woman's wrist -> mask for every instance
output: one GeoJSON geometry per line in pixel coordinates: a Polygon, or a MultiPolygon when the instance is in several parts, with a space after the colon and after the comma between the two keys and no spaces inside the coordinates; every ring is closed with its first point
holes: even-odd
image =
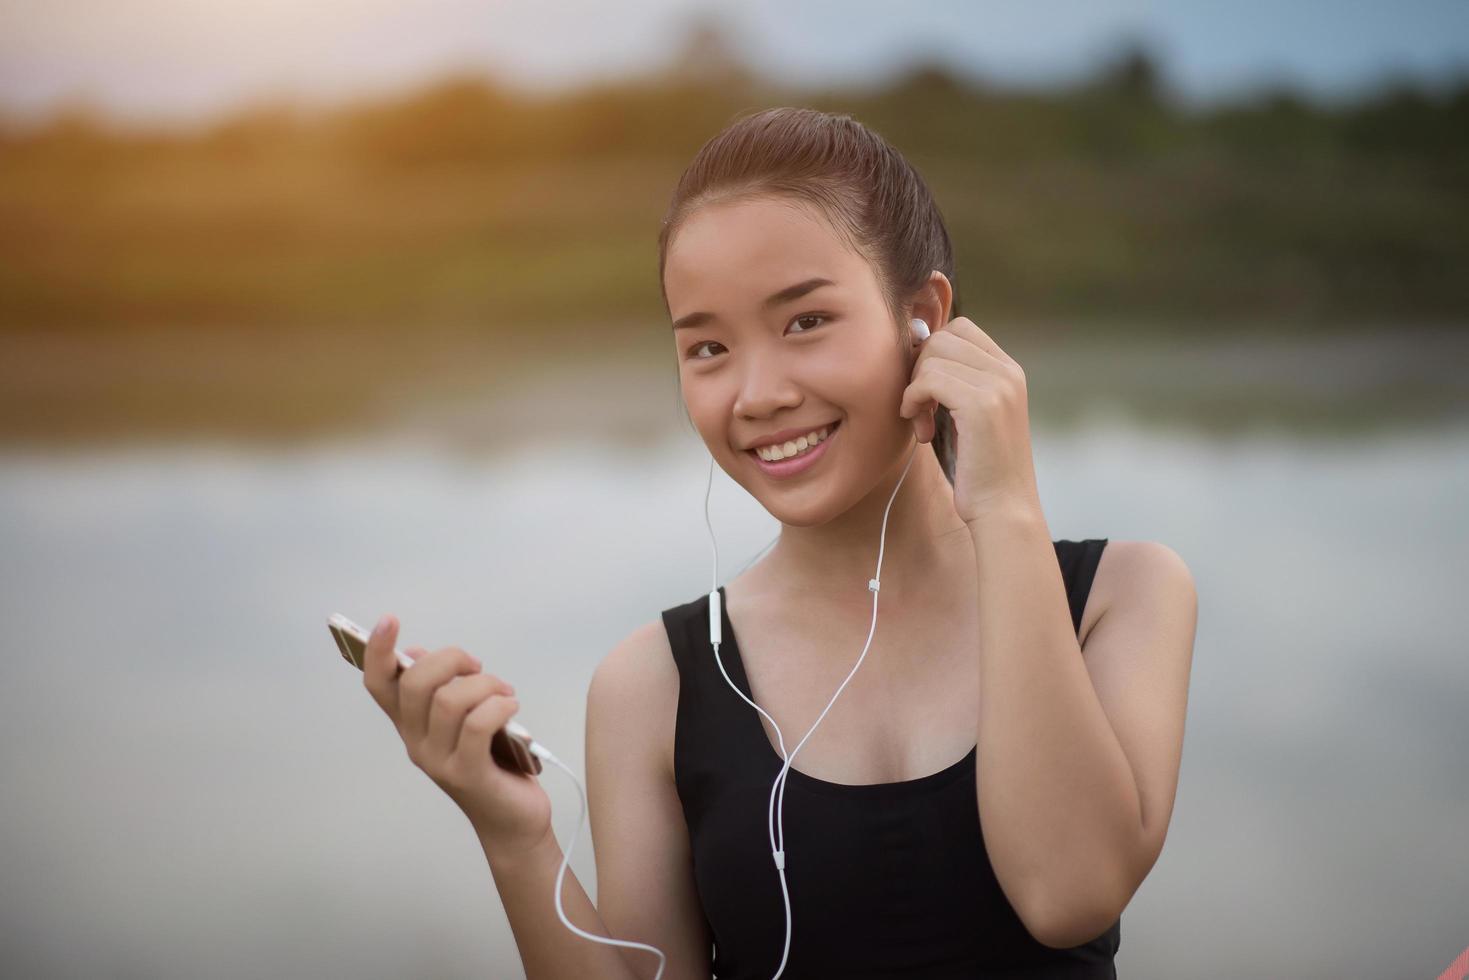
{"type": "Polygon", "coordinates": [[[534,842],[508,842],[476,829],[477,835],[486,858],[493,870],[513,871],[517,868],[536,863],[544,859],[547,854],[553,854],[556,862],[560,862],[559,847],[552,829],[549,825],[543,835],[534,842]]]}

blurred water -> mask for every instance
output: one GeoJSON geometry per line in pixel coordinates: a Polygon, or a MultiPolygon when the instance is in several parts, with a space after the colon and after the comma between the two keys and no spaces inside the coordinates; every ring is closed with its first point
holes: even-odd
{"type": "MultiPolygon", "coordinates": [[[[203,447],[0,457],[0,544],[6,678],[0,689],[0,957],[7,975],[34,977],[522,977],[511,935],[472,831],[452,803],[408,761],[394,731],[332,646],[323,621],[337,610],[368,626],[385,610],[401,617],[404,644],[463,645],[517,685],[525,724],[580,773],[585,689],[597,661],[633,627],[708,589],[710,554],[701,512],[707,457],[689,432],[646,446],[558,442],[483,461],[425,449],[422,441],[378,439],[291,452],[250,453],[203,447]]],[[[1469,429],[1462,425],[1336,440],[1267,432],[1223,440],[1147,429],[1095,412],[1077,429],[1034,431],[1038,477],[1052,536],[1159,539],[1184,555],[1199,585],[1200,617],[1178,802],[1163,856],[1124,915],[1120,976],[1434,976],[1469,940],[1469,851],[1462,828],[1469,787],[1463,724],[1469,669],[1460,619],[1469,528],[1469,429]]],[[[718,473],[712,505],[725,580],[768,544],[776,525],[740,488],[718,473]]],[[[563,846],[575,826],[579,798],[560,770],[546,770],[563,846]]],[[[572,867],[594,893],[589,837],[583,832],[572,867]]]]}

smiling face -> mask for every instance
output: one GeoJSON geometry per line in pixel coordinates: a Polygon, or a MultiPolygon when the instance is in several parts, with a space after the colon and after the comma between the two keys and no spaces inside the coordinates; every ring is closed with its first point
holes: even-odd
{"type": "Polygon", "coordinates": [[[910,377],[894,323],[871,264],[850,249],[818,212],[801,202],[764,198],[706,205],[689,216],[668,246],[663,283],[672,319],[682,396],[693,422],[717,463],[784,524],[806,527],[828,522],[864,498],[913,444],[913,424],[896,414],[910,377]],[[836,423],[811,460],[766,466],[750,448],[788,430],[807,432],[836,423]],[[833,283],[808,288],[818,278],[833,283]]]}

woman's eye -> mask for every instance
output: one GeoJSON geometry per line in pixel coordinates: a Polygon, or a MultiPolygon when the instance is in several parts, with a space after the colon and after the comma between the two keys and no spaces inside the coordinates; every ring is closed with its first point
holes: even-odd
{"type": "MultiPolygon", "coordinates": [[[[816,314],[806,314],[795,318],[791,323],[797,323],[803,320],[821,320],[823,321],[827,319],[826,315],[816,314]]],[[[803,332],[810,332],[808,331],[800,331],[803,332]]]]}
{"type": "MultiPolygon", "coordinates": [[[[689,348],[687,352],[689,359],[694,360],[712,359],[713,354],[701,356],[699,352],[706,347],[711,346],[722,349],[723,345],[713,341],[704,341],[695,344],[689,348]]],[[[810,320],[825,321],[831,319],[826,314],[805,314],[792,319],[792,324],[810,320]]],[[[796,331],[800,333],[809,332],[814,326],[796,331]]]]}

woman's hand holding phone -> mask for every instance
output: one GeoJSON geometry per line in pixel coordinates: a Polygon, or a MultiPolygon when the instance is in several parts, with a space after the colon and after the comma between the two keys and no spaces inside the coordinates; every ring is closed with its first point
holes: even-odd
{"type": "Polygon", "coordinates": [[[446,647],[430,652],[414,646],[403,650],[415,662],[411,668],[401,671],[394,652],[398,629],[396,617],[384,616],[371,633],[364,659],[364,684],[376,702],[389,715],[405,745],[409,758],[455,801],[487,845],[518,852],[538,845],[551,831],[551,802],[537,777],[508,770],[492,761],[490,740],[520,708],[512,686],[493,674],[481,672],[480,662],[459,647],[446,647]]]}

